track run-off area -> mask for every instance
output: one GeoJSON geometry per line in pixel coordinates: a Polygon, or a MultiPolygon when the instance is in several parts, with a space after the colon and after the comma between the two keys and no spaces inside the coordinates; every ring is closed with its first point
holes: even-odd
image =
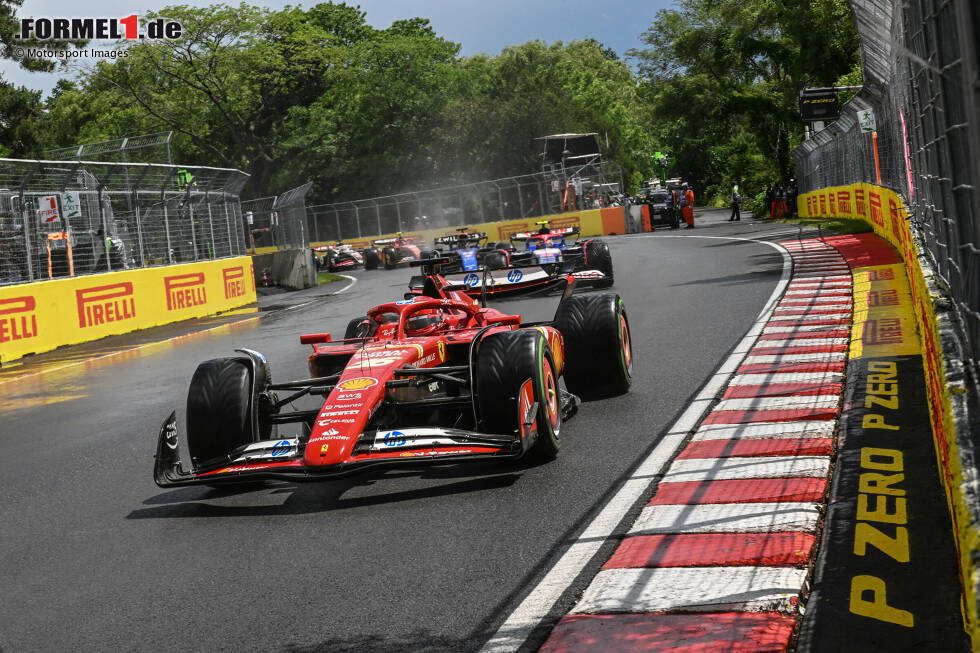
{"type": "MultiPolygon", "coordinates": [[[[547,464],[478,464],[376,472],[323,483],[272,483],[247,489],[192,487],[164,491],[154,485],[151,474],[157,431],[173,408],[182,419],[188,383],[198,363],[246,347],[266,354],[276,382],[305,377],[308,348],[299,344],[300,333],[342,333],[347,322],[373,305],[401,297],[411,271],[355,271],[350,280],[308,291],[264,298],[257,313],[187,323],[38,356],[18,367],[0,370],[0,574],[4,587],[0,623],[0,650],[159,650],[422,651],[537,650],[559,622],[583,600],[611,605],[620,599],[605,596],[602,578],[624,573],[605,564],[648,516],[655,482],[697,463],[676,456],[706,414],[760,408],[737,390],[724,394],[734,356],[745,356],[745,338],[763,333],[758,318],[781,298],[791,278],[791,257],[773,242],[815,237],[816,230],[754,222],[729,223],[720,211],[700,213],[697,229],[606,238],[613,253],[617,291],[627,303],[634,357],[633,387],[627,395],[583,404],[578,415],[563,426],[559,459],[547,464]]],[[[530,320],[551,319],[559,298],[546,296],[498,302],[497,307],[530,320]]],[[[827,480],[831,447],[826,441],[815,451],[797,452],[827,480]]],[[[797,517],[815,526],[820,519],[817,509],[801,505],[797,517]]],[[[796,403],[776,400],[774,410],[797,409],[796,403]]],[[[820,381],[835,388],[841,377],[831,374],[820,381]]],[[[824,490],[807,485],[805,502],[824,490]]],[[[824,406],[812,397],[799,406],[824,406]]],[[[764,338],[782,344],[772,329],[764,338]]],[[[806,567],[792,570],[803,581],[806,567]]],[[[787,384],[812,380],[786,377],[787,384]]]]}

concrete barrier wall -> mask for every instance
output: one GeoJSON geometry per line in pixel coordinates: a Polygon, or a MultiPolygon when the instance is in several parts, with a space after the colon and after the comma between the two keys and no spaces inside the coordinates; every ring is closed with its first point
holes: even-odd
{"type": "Polygon", "coordinates": [[[848,185],[825,188],[798,196],[798,211],[801,218],[833,218],[863,221],[870,225],[876,234],[889,242],[901,253],[912,292],[916,320],[922,343],[922,355],[937,459],[955,531],[961,575],[965,591],[964,605],[968,631],[975,649],[980,649],[980,485],[977,475],[978,452],[975,437],[980,431],[977,390],[965,367],[965,338],[949,297],[946,293],[918,233],[912,229],[901,195],[889,189],[865,183],[848,185]]]}
{"type": "Polygon", "coordinates": [[[250,257],[236,257],[213,261],[124,271],[44,281],[0,288],[0,364],[60,347],[188,319],[215,314],[253,303],[257,300],[250,257]]]}
{"type": "Polygon", "coordinates": [[[269,270],[270,280],[274,285],[297,290],[315,286],[317,282],[317,272],[312,249],[293,249],[259,254],[252,256],[255,271],[260,273],[265,270],[269,270]]]}

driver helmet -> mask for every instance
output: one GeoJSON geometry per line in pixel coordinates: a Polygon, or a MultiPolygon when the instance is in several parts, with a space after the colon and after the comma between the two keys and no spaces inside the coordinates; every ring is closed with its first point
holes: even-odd
{"type": "Polygon", "coordinates": [[[430,335],[436,332],[443,326],[444,320],[442,312],[438,309],[424,309],[413,314],[406,320],[405,327],[405,333],[409,336],[423,336],[430,335]]]}

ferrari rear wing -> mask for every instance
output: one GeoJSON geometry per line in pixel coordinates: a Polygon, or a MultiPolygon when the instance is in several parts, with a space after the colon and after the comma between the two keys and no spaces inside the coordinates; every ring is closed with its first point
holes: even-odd
{"type": "Polygon", "coordinates": [[[372,241],[371,240],[371,244],[375,246],[382,245],[387,245],[392,244],[396,242],[397,238],[386,238],[384,239],[380,239],[372,241]]]}

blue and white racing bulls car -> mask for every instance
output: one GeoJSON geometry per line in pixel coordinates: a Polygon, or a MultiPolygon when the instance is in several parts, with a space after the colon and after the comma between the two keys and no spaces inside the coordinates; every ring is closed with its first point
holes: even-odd
{"type": "MultiPolygon", "coordinates": [[[[485,253],[482,259],[470,260],[467,266],[461,256],[459,267],[454,262],[443,268],[443,275],[451,284],[463,286],[470,295],[482,294],[485,268],[487,294],[500,297],[560,289],[571,275],[583,286],[588,285],[598,288],[609,288],[614,282],[612,258],[607,243],[598,239],[576,240],[572,245],[565,242],[565,236],[580,234],[579,227],[550,229],[546,221],[538,223],[541,227],[538,231],[513,234],[511,242],[525,242],[525,251],[519,251],[513,246],[506,248],[501,247],[485,253]]],[[[422,291],[422,277],[414,277],[410,282],[410,289],[413,293],[422,291]]]]}

